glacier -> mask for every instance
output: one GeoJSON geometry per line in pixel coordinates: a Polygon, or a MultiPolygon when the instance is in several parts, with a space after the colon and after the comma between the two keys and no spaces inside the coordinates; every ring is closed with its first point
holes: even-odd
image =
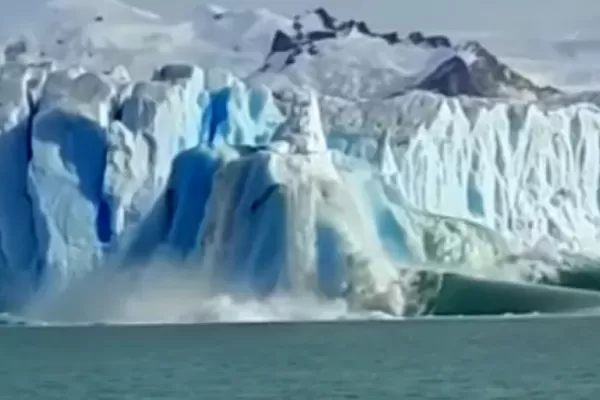
{"type": "Polygon", "coordinates": [[[341,317],[350,315],[393,316],[566,312],[598,308],[600,301],[596,244],[600,235],[599,154],[600,107],[592,101],[566,99],[545,103],[443,96],[418,90],[388,100],[347,100],[308,90],[273,92],[265,86],[250,86],[227,71],[174,63],[158,69],[148,81],[133,81],[123,67],[102,75],[79,68],[63,69],[52,63],[8,61],[0,66],[0,172],[0,310],[39,320],[103,321],[164,321],[228,319],[210,307],[224,308],[233,319],[249,316],[232,310],[243,308],[279,310],[265,318],[285,318],[278,306],[292,310],[286,318],[341,317]]]}

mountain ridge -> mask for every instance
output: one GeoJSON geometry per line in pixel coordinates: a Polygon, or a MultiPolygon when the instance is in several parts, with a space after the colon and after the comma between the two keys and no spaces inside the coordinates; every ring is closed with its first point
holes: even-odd
{"type": "Polygon", "coordinates": [[[355,32],[368,37],[380,39],[391,46],[403,43],[434,49],[444,48],[456,50],[457,54],[435,68],[432,74],[402,90],[392,93],[385,97],[394,97],[412,89],[433,90],[448,96],[463,95],[482,97],[500,97],[509,95],[500,85],[504,85],[518,91],[527,91],[537,99],[541,99],[562,93],[559,89],[549,86],[540,86],[503,63],[480,43],[476,41],[470,41],[454,44],[446,35],[427,35],[418,31],[409,32],[404,38],[394,31],[378,33],[373,31],[365,21],[353,19],[342,21],[331,15],[323,6],[295,16],[293,25],[294,35],[290,35],[278,29],[274,35],[269,54],[260,71],[265,71],[270,67],[269,58],[278,53],[288,53],[284,67],[293,65],[296,57],[304,53],[314,56],[320,54],[317,45],[322,41],[336,39],[349,36],[355,32]],[[321,26],[307,32],[303,31],[302,18],[308,16],[318,16],[321,26]],[[469,61],[459,54],[461,51],[470,53],[469,61]]]}
{"type": "Polygon", "coordinates": [[[4,54],[7,59],[28,55],[34,58],[50,58],[76,65],[83,62],[87,68],[98,67],[108,71],[121,63],[136,76],[147,76],[156,65],[174,60],[196,64],[203,68],[230,68],[235,75],[243,77],[247,84],[264,84],[277,90],[287,87],[310,86],[324,94],[358,99],[395,97],[411,90],[428,90],[451,96],[462,95],[480,97],[522,98],[533,100],[541,100],[564,93],[556,87],[539,85],[511,68],[477,41],[455,42],[445,35],[428,35],[414,30],[403,36],[394,31],[377,32],[364,21],[354,19],[340,20],[323,7],[308,10],[290,18],[265,10],[231,10],[212,5],[198,6],[188,20],[175,23],[161,21],[160,16],[136,8],[124,13],[125,3],[107,0],[96,6],[82,5],[70,0],[52,1],[54,19],[36,36],[41,43],[32,43],[31,39],[18,38],[7,44],[4,54]]]}

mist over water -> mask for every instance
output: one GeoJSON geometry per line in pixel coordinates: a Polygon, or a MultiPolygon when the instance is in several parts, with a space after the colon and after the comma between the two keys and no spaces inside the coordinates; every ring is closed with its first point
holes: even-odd
{"type": "Polygon", "coordinates": [[[258,297],[247,288],[240,287],[237,291],[225,291],[217,289],[217,284],[208,280],[205,274],[166,264],[154,263],[136,271],[117,270],[94,273],[59,293],[49,293],[41,295],[26,309],[22,316],[32,323],[38,320],[50,325],[77,324],[139,324],[243,322],[301,321],[376,318],[387,318],[379,313],[351,313],[343,300],[331,300],[311,292],[275,294],[267,297],[258,297]]]}

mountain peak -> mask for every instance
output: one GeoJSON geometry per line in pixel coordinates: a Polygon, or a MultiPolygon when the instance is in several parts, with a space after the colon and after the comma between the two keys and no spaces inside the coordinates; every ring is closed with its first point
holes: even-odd
{"type": "MultiPolygon", "coordinates": [[[[388,73],[395,76],[393,84],[387,86],[387,93],[379,92],[380,97],[391,97],[403,94],[410,90],[424,90],[437,92],[449,96],[463,95],[483,97],[512,97],[517,92],[528,98],[544,98],[561,92],[551,87],[540,87],[502,63],[478,42],[454,43],[445,35],[428,35],[419,31],[411,31],[403,38],[396,32],[377,32],[364,21],[356,20],[339,20],[322,6],[294,16],[290,25],[282,26],[274,32],[265,61],[255,74],[279,74],[291,69],[293,75],[300,74],[299,70],[307,70],[306,65],[313,65],[318,71],[326,64],[346,63],[350,60],[359,60],[366,67],[364,75],[369,76],[368,68],[372,68],[374,73],[397,63],[398,67],[388,73]],[[421,63],[403,77],[399,76],[398,71],[406,70],[406,61],[418,62],[419,58],[421,63]]],[[[368,98],[374,95],[366,94],[368,98]]]]}

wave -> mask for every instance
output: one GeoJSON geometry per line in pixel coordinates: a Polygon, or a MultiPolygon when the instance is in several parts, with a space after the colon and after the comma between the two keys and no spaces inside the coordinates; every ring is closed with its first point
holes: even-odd
{"type": "Polygon", "coordinates": [[[401,320],[407,317],[486,317],[593,314],[600,310],[600,292],[548,285],[478,278],[452,272],[428,269],[405,271],[403,285],[406,302],[403,315],[397,315],[386,309],[387,299],[381,299],[378,305],[375,298],[368,303],[360,297],[355,304],[352,296],[334,299],[312,293],[283,293],[267,296],[260,296],[245,290],[223,291],[206,284],[206,276],[183,269],[179,270],[163,265],[156,264],[136,272],[115,271],[111,274],[104,272],[92,276],[58,295],[38,297],[25,314],[2,314],[0,325],[9,326],[69,326],[225,323],[248,323],[361,320],[401,320]]]}
{"type": "Polygon", "coordinates": [[[492,315],[541,313],[552,314],[564,314],[596,309],[600,306],[600,294],[595,292],[542,285],[487,280],[453,274],[447,274],[443,276],[441,288],[433,302],[431,313],[435,315],[492,315]]]}

